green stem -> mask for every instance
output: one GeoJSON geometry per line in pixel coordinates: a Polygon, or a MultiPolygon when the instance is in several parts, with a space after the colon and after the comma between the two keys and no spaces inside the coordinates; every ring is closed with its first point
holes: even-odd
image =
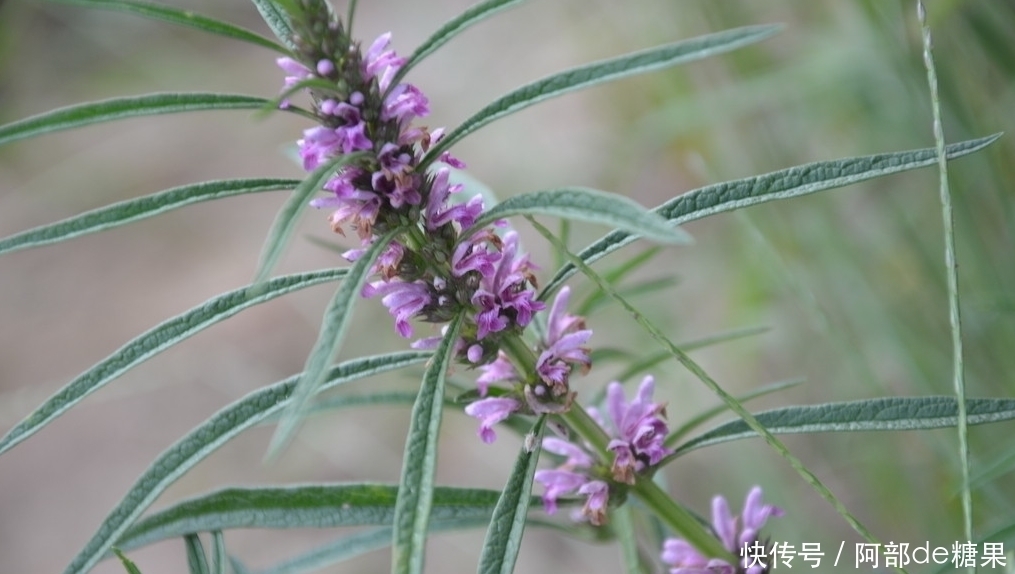
{"type": "Polygon", "coordinates": [[[636,483],[632,488],[633,493],[649,507],[660,518],[669,526],[697,549],[708,556],[716,557],[733,564],[737,564],[737,559],[721,543],[716,537],[709,533],[697,519],[677,503],[648,477],[639,474],[636,478],[636,483]]]}

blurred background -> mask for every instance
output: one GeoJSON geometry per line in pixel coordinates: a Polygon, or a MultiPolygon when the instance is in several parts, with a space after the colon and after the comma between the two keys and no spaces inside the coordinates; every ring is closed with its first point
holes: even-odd
{"type": "MultiPolygon", "coordinates": [[[[732,0],[648,1],[561,0],[527,3],[466,32],[414,70],[408,79],[431,98],[430,126],[454,126],[496,97],[527,81],[585,62],[740,25],[784,22],[782,35],[731,54],[569,95],[499,121],[457,145],[456,155],[500,196],[566,185],[582,185],[623,193],[650,207],[693,188],[809,162],[934,145],[915,3],[884,0],[815,3],[732,0]]],[[[951,394],[951,365],[937,172],[926,169],[786,202],[771,203],[689,224],[696,245],[665,250],[629,283],[672,278],[675,286],[633,300],[679,343],[747,327],[768,327],[765,333],[693,353],[723,387],[740,394],[775,381],[801,378],[804,384],[750,403],[753,409],[888,396],[951,394]]],[[[192,427],[243,394],[299,371],[316,337],[331,285],[302,291],[251,309],[150,360],[91,397],[0,459],[0,572],[32,574],[62,571],[151,460],[192,427]]],[[[285,196],[277,192],[196,205],[102,234],[0,257],[0,428],[6,431],[79,373],[154,325],[252,279],[263,238],[285,196]]],[[[197,181],[239,177],[301,177],[284,152],[309,124],[296,116],[206,112],[126,121],[31,139],[0,148],[0,235],[5,236],[110,203],[197,181]]],[[[269,51],[136,17],[61,5],[14,0],[0,4],[0,123],[88,100],[161,91],[217,91],[274,96],[283,78],[269,51]]],[[[949,547],[962,533],[955,431],[788,436],[785,442],[881,540],[949,547]]],[[[1015,285],[1012,139],[1008,135],[984,151],[951,164],[969,396],[1012,396],[1015,367],[1015,285]]],[[[242,434],[176,483],[155,508],[224,486],[331,481],[398,481],[408,407],[339,412],[310,420],[293,446],[275,464],[262,464],[270,427],[242,434]]],[[[936,0],[929,3],[947,139],[955,142],[1015,128],[1015,3],[936,0]]],[[[697,451],[668,468],[668,483],[678,500],[704,514],[716,492],[729,497],[735,510],[754,483],[788,515],[766,529],[774,541],[821,543],[828,553],[861,539],[773,452],[755,439],[697,451]]],[[[976,534],[984,536],[1015,524],[1011,472],[1015,459],[1011,422],[970,429],[976,534]]],[[[445,418],[438,475],[442,484],[501,488],[521,441],[506,431],[493,447],[476,441],[474,421],[452,412],[445,418]]],[[[387,30],[403,56],[470,1],[413,2],[361,1],[354,32],[367,44],[387,30]]],[[[619,550],[533,529],[526,534],[517,572],[618,572],[619,550]]],[[[337,536],[337,531],[227,532],[229,549],[253,567],[263,567],[337,536]]],[[[653,370],[674,427],[719,401],[679,366],[664,362],[653,370]]],[[[342,356],[403,349],[382,306],[373,300],[360,305],[342,356]]],[[[306,238],[333,240],[322,212],[309,212],[278,273],[339,266],[338,256],[306,238]]],[[[654,345],[625,314],[606,304],[591,312],[592,345],[644,353],[654,345]]],[[[427,560],[434,573],[474,570],[483,532],[434,535],[427,560]]],[[[269,34],[249,1],[192,1],[172,3],[269,34]]],[[[145,574],[185,572],[183,545],[175,540],[130,553],[145,574]]],[[[625,368],[605,359],[573,386],[587,398],[625,368]]],[[[378,551],[332,568],[328,572],[386,572],[388,555],[378,551]]],[[[519,222],[526,245],[549,278],[554,261],[540,237],[519,222]]],[[[356,383],[356,390],[414,387],[416,372],[356,383]]],[[[606,230],[575,225],[570,244],[581,248],[606,230]]],[[[608,270],[648,247],[639,243],[598,264],[608,270]]],[[[121,565],[106,561],[95,572],[123,572],[121,565]]],[[[582,277],[570,282],[581,295],[591,291],[582,277]]]]}

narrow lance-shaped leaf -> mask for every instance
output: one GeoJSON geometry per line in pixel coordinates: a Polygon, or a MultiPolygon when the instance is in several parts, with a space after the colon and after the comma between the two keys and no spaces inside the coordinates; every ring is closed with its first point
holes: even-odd
{"type": "Polygon", "coordinates": [[[623,196],[587,188],[570,187],[529,193],[511,197],[483,213],[463,236],[468,236],[495,221],[517,215],[527,215],[540,214],[604,224],[626,230],[664,243],[690,243],[692,238],[682,230],[673,228],[660,216],[647,210],[632,200],[623,196]]]}
{"type": "Polygon", "coordinates": [[[227,574],[227,555],[223,533],[219,530],[215,530],[212,534],[213,539],[211,561],[211,574],[227,574]]]}
{"type": "MultiPolygon", "coordinates": [[[[398,488],[394,485],[374,484],[331,484],[260,488],[229,488],[180,502],[137,523],[117,543],[117,547],[128,550],[197,532],[243,528],[289,529],[294,528],[329,528],[347,526],[392,525],[398,488]]],[[[437,487],[433,491],[432,518],[438,520],[489,519],[500,494],[495,490],[437,487]]]]}
{"type": "MultiPolygon", "coordinates": [[[[67,570],[67,574],[89,570],[134,521],[176,480],[213,452],[243,431],[271,418],[287,406],[300,375],[295,375],[280,382],[253,392],[224,408],[176,442],[156,458],[107,517],[67,570]]],[[[322,391],[349,382],[421,362],[430,356],[429,352],[410,351],[355,359],[339,364],[330,370],[322,391]]]]}
{"type": "MultiPolygon", "coordinates": [[[[259,572],[259,574],[298,574],[319,570],[362,554],[389,546],[392,540],[392,529],[388,527],[381,527],[343,537],[335,541],[281,562],[259,572]]],[[[487,522],[486,517],[471,517],[462,519],[441,520],[437,519],[431,521],[430,532],[472,529],[484,526],[487,522]]]]}
{"type": "MultiPolygon", "coordinates": [[[[758,413],[755,418],[772,434],[831,432],[882,431],[917,430],[952,427],[957,424],[957,402],[954,397],[931,396],[927,397],[895,397],[805,406],[786,407],[758,413]]],[[[968,425],[973,425],[1004,421],[1015,419],[1015,399],[983,398],[966,400],[968,425]]],[[[721,425],[685,443],[676,449],[675,456],[706,446],[757,436],[741,419],[721,425]]]]}
{"type": "Polygon", "coordinates": [[[209,93],[160,93],[139,96],[116,98],[64,107],[0,126],[0,145],[43,134],[109,121],[141,116],[209,110],[260,109],[271,101],[264,98],[244,95],[209,93]]]}
{"type": "Polygon", "coordinates": [[[653,71],[730,51],[770,37],[779,30],[780,26],[764,25],[739,28],[628,54],[623,56],[578,67],[541,79],[517,89],[489,104],[450,132],[430,149],[421,162],[422,167],[429,165],[443,152],[469,134],[498,119],[537,103],[580,89],[637,74],[653,71]]]}
{"type": "Polygon", "coordinates": [[[390,86],[395,86],[415,65],[469,27],[504,10],[521,3],[524,0],[486,0],[476,4],[443,25],[413,52],[391,82],[390,86]]]}
{"type": "Polygon", "coordinates": [[[535,424],[530,434],[526,436],[525,442],[491,519],[484,543],[478,571],[482,574],[512,574],[526,524],[526,517],[531,501],[531,493],[533,478],[541,451],[543,434],[545,429],[545,416],[541,416],[535,424]]]}
{"type": "Polygon", "coordinates": [[[294,34],[289,21],[289,17],[275,0],[252,0],[252,1],[262,18],[273,33],[283,44],[291,50],[295,51],[297,48],[293,40],[294,34]]]}
{"type": "Polygon", "coordinates": [[[247,308],[300,289],[340,279],[347,273],[343,268],[323,271],[288,275],[271,280],[255,293],[246,287],[226,293],[212,299],[200,306],[166,321],[129,342],[111,355],[80,375],[47,400],[31,414],[9,431],[0,441],[0,455],[27,438],[90,394],[142,362],[212,325],[234,315],[247,308]]]}
{"type": "Polygon", "coordinates": [[[324,314],[320,333],[305,365],[302,376],[294,392],[293,399],[286,408],[268,450],[268,457],[275,456],[293,437],[305,412],[309,406],[309,399],[319,389],[327,374],[327,368],[342,342],[351,316],[354,303],[361,294],[364,285],[374,263],[384,249],[403,229],[396,228],[375,239],[374,243],[367,249],[348,271],[346,278],[340,286],[324,314]]]}
{"type": "Polygon", "coordinates": [[[447,371],[453,359],[464,315],[459,314],[448,325],[447,330],[425,373],[417,399],[412,411],[410,427],[403,456],[402,471],[394,517],[392,545],[392,572],[397,574],[422,573],[427,532],[434,495],[434,477],[436,466],[438,438],[443,410],[443,401],[447,371]]]}
{"type": "Polygon", "coordinates": [[[188,568],[189,574],[211,574],[207,561],[207,558],[201,540],[195,532],[194,534],[189,534],[184,537],[188,568]]]}
{"type": "Polygon", "coordinates": [[[278,213],[268,234],[260,259],[254,283],[260,283],[268,278],[281,257],[311,196],[320,189],[336,170],[360,157],[361,153],[343,155],[333,158],[319,166],[298,185],[278,213]]]}
{"type": "Polygon", "coordinates": [[[114,548],[113,552],[121,562],[128,574],[141,574],[141,573],[137,566],[129,559],[118,549],[114,548]]]}
{"type": "Polygon", "coordinates": [[[262,178],[212,181],[182,186],[139,198],[127,200],[103,207],[54,223],[25,231],[0,240],[0,253],[50,244],[127,224],[196,203],[239,195],[295,188],[300,180],[262,178]]]}
{"type": "MultiPolygon", "coordinates": [[[[775,200],[786,199],[841,187],[879,177],[936,164],[935,149],[929,148],[812,163],[753,177],[713,185],[691,191],[667,201],[653,210],[675,226],[712,215],[775,200]]],[[[636,240],[638,235],[617,229],[590,245],[577,254],[586,263],[591,263],[636,240]]],[[[958,143],[947,146],[948,159],[953,159],[964,156],[982,149],[999,138],[1000,134],[958,143]]],[[[576,272],[575,266],[569,262],[560,269],[541,291],[540,299],[546,300],[570,277],[576,272]]]]}
{"type": "Polygon", "coordinates": [[[232,24],[207,17],[188,10],[183,10],[158,4],[133,0],[56,0],[62,3],[130,13],[187,27],[222,36],[243,41],[272,50],[283,53],[289,53],[286,49],[274,42],[250,31],[232,24]]]}

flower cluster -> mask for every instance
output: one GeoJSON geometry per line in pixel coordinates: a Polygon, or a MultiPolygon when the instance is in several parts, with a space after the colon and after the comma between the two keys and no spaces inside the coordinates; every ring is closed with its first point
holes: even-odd
{"type": "Polygon", "coordinates": [[[707,558],[685,540],[676,538],[666,539],[661,556],[663,562],[670,566],[669,574],[763,574],[768,571],[768,566],[763,560],[751,558],[752,549],[759,540],[759,532],[769,517],[778,517],[783,515],[783,511],[775,506],[762,504],[762,488],[755,486],[748,492],[740,518],[732,516],[727,501],[721,496],[716,496],[712,503],[712,515],[713,529],[716,536],[733,555],[742,557],[737,566],[716,558],[707,558]]]}
{"type": "MultiPolygon", "coordinates": [[[[552,306],[546,338],[535,345],[526,344],[521,336],[536,314],[547,307],[537,296],[533,264],[519,246],[518,235],[514,231],[500,232],[494,227],[474,227],[485,208],[480,194],[462,202],[453,199],[463,186],[453,183],[451,168],[462,169],[464,164],[446,152],[433,159],[426,154],[443,136],[444,130],[413,126],[413,121],[429,114],[429,101],[416,86],[398,81],[406,61],[390,48],[390,34],[380,35],[364,53],[338,22],[334,20],[323,0],[300,0],[301,8],[293,23],[298,58],[280,58],[278,64],[286,74],[281,107],[291,106],[288,97],[304,88],[311,96],[318,125],[305,130],[297,145],[305,170],[336,168],[323,186],[326,195],[311,202],[314,207],[331,209],[331,229],[344,236],[347,229],[355,230],[360,244],[343,254],[350,262],[358,259],[379,236],[396,230],[396,239],[386,247],[372,268],[378,277],[363,288],[364,297],[378,297],[394,319],[396,331],[405,338],[414,337],[413,320],[442,324],[461,314],[466,317],[455,345],[456,359],[481,371],[478,383],[482,398],[466,411],[481,420],[480,436],[488,443],[495,438],[491,426],[515,412],[561,412],[570,406],[569,376],[574,367],[589,368],[590,360],[584,345],[591,334],[581,319],[567,314],[568,291],[563,288],[552,306]],[[512,382],[512,386],[487,397],[490,382],[512,382]],[[435,169],[427,169],[436,160],[446,165],[435,169]]],[[[413,342],[414,348],[434,348],[441,337],[427,337],[413,342]]]]}
{"type": "MultiPolygon", "coordinates": [[[[586,502],[578,518],[585,517],[595,526],[604,523],[610,483],[634,484],[636,474],[643,473],[656,465],[671,451],[663,445],[668,429],[665,419],[665,406],[652,401],[655,380],[649,376],[644,378],[633,401],[626,400],[622,386],[615,381],[608,386],[606,404],[609,421],[599,420],[600,425],[610,437],[607,447],[614,459],[607,465],[600,464],[587,447],[554,437],[546,437],[543,442],[543,449],[566,458],[558,468],[538,470],[533,478],[544,486],[543,504],[548,513],[556,512],[556,501],[560,496],[574,492],[586,496],[586,502]]],[[[598,413],[590,408],[590,414],[599,419],[598,413]]]]}

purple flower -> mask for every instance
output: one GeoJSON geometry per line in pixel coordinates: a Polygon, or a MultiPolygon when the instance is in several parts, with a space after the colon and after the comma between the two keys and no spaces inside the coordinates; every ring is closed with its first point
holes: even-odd
{"type": "Polygon", "coordinates": [[[385,121],[394,120],[399,126],[410,122],[417,117],[426,117],[429,113],[429,102],[425,95],[417,88],[411,84],[403,83],[394,87],[385,98],[381,110],[381,119],[385,121]]]}
{"type": "Polygon", "coordinates": [[[492,428],[493,425],[504,420],[520,408],[521,403],[513,398],[503,397],[491,397],[478,400],[466,406],[465,413],[480,420],[479,436],[483,442],[488,444],[495,441],[496,435],[492,428]]]}
{"type": "Polygon", "coordinates": [[[454,276],[460,277],[471,271],[476,271],[482,276],[492,275],[496,273],[496,265],[501,257],[500,251],[495,251],[493,246],[500,243],[500,239],[491,231],[483,230],[460,242],[452,255],[452,267],[451,271],[454,276]]]}
{"type": "Polygon", "coordinates": [[[478,367],[482,374],[477,378],[476,382],[481,396],[486,396],[490,384],[503,381],[517,381],[519,377],[514,367],[507,357],[503,352],[499,352],[497,358],[492,362],[478,367]]]}
{"type": "Polygon", "coordinates": [[[557,511],[557,499],[564,495],[576,492],[587,497],[581,512],[572,517],[577,521],[586,518],[595,526],[605,523],[607,506],[609,495],[609,486],[605,482],[589,477],[589,471],[594,463],[593,457],[580,447],[568,441],[554,437],[545,437],[542,444],[544,450],[565,457],[565,462],[557,469],[542,469],[535,472],[534,479],[545,487],[542,499],[545,511],[550,515],[557,511]]]}
{"type": "Polygon", "coordinates": [[[476,195],[465,204],[458,204],[448,207],[448,201],[450,194],[458,192],[464,187],[460,184],[449,185],[450,169],[442,168],[435,173],[427,201],[425,216],[427,228],[432,231],[437,229],[449,222],[457,222],[463,229],[470,227],[483,211],[483,202],[481,195],[476,195]]]}
{"type": "Polygon", "coordinates": [[[342,148],[343,138],[337,133],[335,129],[324,126],[316,126],[303,131],[304,137],[296,142],[299,147],[299,153],[302,159],[303,168],[308,171],[312,171],[328,158],[336,156],[342,148]]]}
{"type": "Polygon", "coordinates": [[[672,451],[663,445],[668,429],[663,419],[665,406],[651,402],[654,389],[654,379],[650,376],[645,376],[634,401],[627,403],[622,386],[616,382],[610,383],[607,389],[607,409],[614,427],[613,437],[607,448],[615,453],[615,458],[612,468],[614,479],[624,483],[634,484],[634,472],[640,472],[647,466],[658,464],[662,458],[672,451]]]}
{"type": "Polygon", "coordinates": [[[344,155],[356,151],[372,149],[373,144],[366,134],[366,125],[361,116],[361,112],[359,108],[348,103],[340,102],[333,106],[329,106],[330,114],[338,117],[343,121],[343,125],[335,129],[335,133],[339,137],[341,150],[344,155]]]}
{"type": "MultiPolygon", "coordinates": [[[[756,485],[748,492],[742,513],[742,528],[738,528],[738,517],[733,517],[726,500],[721,496],[716,496],[712,503],[712,520],[715,533],[725,548],[735,555],[741,555],[741,549],[751,547],[758,539],[760,530],[769,517],[778,517],[784,514],[782,510],[772,505],[762,504],[762,489],[756,485]]],[[[665,540],[661,557],[663,562],[671,566],[670,574],[733,574],[738,571],[735,566],[719,559],[709,559],[704,556],[685,540],[676,538],[665,540]]],[[[765,567],[752,561],[749,556],[742,556],[740,564],[742,571],[748,574],[763,574],[765,567]]]]}
{"type": "Polygon", "coordinates": [[[408,320],[422,310],[426,305],[430,304],[432,298],[429,286],[422,281],[412,282],[406,282],[399,280],[379,281],[365,285],[362,293],[364,297],[382,296],[382,303],[395,318],[396,330],[403,337],[408,338],[412,336],[413,330],[408,320]]]}
{"type": "Polygon", "coordinates": [[[342,225],[350,222],[357,231],[360,238],[365,241],[372,238],[372,228],[381,208],[381,199],[375,192],[358,189],[353,182],[363,174],[362,169],[347,167],[329,180],[323,187],[326,191],[331,191],[334,195],[312,200],[309,205],[318,208],[329,207],[336,208],[329,219],[334,231],[343,235],[342,225]]]}
{"type": "Polygon", "coordinates": [[[386,91],[393,77],[404,64],[406,59],[398,57],[394,50],[387,50],[391,37],[390,31],[378,37],[363,56],[361,74],[366,81],[377,77],[379,88],[382,92],[386,91]]]}
{"type": "Polygon", "coordinates": [[[564,469],[540,469],[534,475],[534,480],[544,485],[544,492],[542,499],[544,510],[549,514],[554,514],[557,509],[557,499],[562,496],[576,491],[587,483],[588,479],[584,474],[564,469]]]}
{"type": "Polygon", "coordinates": [[[544,343],[545,349],[538,358],[535,369],[543,381],[552,386],[565,386],[571,370],[570,364],[580,365],[587,370],[591,364],[587,349],[583,347],[592,334],[592,330],[586,330],[583,319],[566,313],[570,292],[569,288],[565,286],[560,291],[554,301],[548,319],[546,339],[544,343]]]}
{"type": "Polygon", "coordinates": [[[479,310],[475,318],[477,326],[477,338],[482,339],[491,333],[502,331],[513,323],[524,328],[530,322],[534,313],[545,308],[544,304],[536,299],[534,290],[526,285],[530,281],[532,267],[526,254],[518,255],[518,235],[513,231],[505,234],[501,256],[495,274],[484,276],[479,287],[473,295],[472,302],[479,310]]]}
{"type": "MultiPolygon", "coordinates": [[[[313,77],[311,70],[299,62],[291,58],[285,57],[281,57],[276,60],[277,64],[286,74],[283,91],[287,90],[293,86],[306,79],[313,77]]],[[[288,99],[282,99],[279,104],[279,109],[285,109],[289,107],[290,103],[288,99]]]]}

